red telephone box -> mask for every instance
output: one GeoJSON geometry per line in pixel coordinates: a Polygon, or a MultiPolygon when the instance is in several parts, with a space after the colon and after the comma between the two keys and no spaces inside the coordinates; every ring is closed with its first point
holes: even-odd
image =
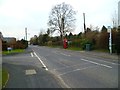
{"type": "Polygon", "coordinates": [[[68,46],[68,42],[66,38],[64,38],[63,41],[63,47],[65,50],[68,46]]]}

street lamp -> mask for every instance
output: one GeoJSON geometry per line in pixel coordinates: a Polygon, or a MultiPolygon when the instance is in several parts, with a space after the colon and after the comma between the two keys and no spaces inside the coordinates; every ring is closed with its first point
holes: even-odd
{"type": "Polygon", "coordinates": [[[108,26],[109,38],[109,46],[110,54],[112,54],[112,33],[111,28],[112,27],[108,26]]]}

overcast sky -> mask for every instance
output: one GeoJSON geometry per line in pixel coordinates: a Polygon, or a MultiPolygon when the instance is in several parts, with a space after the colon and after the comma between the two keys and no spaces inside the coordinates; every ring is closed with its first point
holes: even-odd
{"type": "MultiPolygon", "coordinates": [[[[73,10],[77,11],[76,20],[77,18],[76,24],[76,28],[73,32],[73,33],[78,34],[78,33],[83,31],[83,11],[86,15],[86,24],[88,28],[91,25],[95,26],[94,27],[98,26],[100,29],[104,24],[107,28],[108,24],[112,26],[112,18],[116,16],[116,17],[118,16],[114,14],[116,13],[117,15],[118,9],[118,1],[120,0],[0,0],[0,30],[2,33],[4,37],[17,37],[15,38],[20,39],[24,38],[25,34],[25,27],[27,27],[28,31],[28,38],[32,37],[39,34],[41,29],[47,30],[48,26],[47,25],[49,15],[52,8],[54,6],[63,2],[67,3],[65,4],[69,4],[75,9],[73,10]]],[[[57,34],[56,32],[55,34],[57,34]]]]}

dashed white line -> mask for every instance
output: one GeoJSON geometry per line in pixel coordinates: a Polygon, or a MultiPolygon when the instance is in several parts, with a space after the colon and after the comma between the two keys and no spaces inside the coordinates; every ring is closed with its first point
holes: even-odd
{"type": "Polygon", "coordinates": [[[35,52],[33,52],[34,54],[38,59],[41,63],[45,69],[45,70],[49,70],[48,69],[44,63],[43,62],[38,56],[35,52]]]}
{"type": "Polygon", "coordinates": [[[31,51],[31,57],[33,57],[33,53],[31,51]]]}
{"type": "Polygon", "coordinates": [[[70,56],[70,55],[62,53],[59,53],[65,56],[70,56]]]}
{"type": "Polygon", "coordinates": [[[53,51],[53,53],[58,54],[60,54],[66,56],[70,56],[72,55],[62,53],[62,52],[53,51]]]}
{"type": "Polygon", "coordinates": [[[108,68],[112,68],[113,67],[103,64],[102,64],[95,62],[89,60],[83,59],[81,59],[81,60],[92,63],[98,65],[103,66],[108,68]]]}
{"type": "Polygon", "coordinates": [[[77,69],[70,71],[69,71],[58,75],[60,76],[70,73],[77,71],[84,70],[84,69],[88,69],[89,68],[89,69],[94,67],[98,67],[96,66],[88,66],[90,67],[81,68],[82,69],[77,69]]]}
{"type": "Polygon", "coordinates": [[[120,64],[107,61],[101,60],[101,61],[111,64],[116,65],[120,65],[120,64]]]}
{"type": "MultiPolygon", "coordinates": [[[[78,66],[81,64],[75,64],[75,65],[63,67],[56,69],[54,69],[54,71],[59,70],[67,69],[68,68],[78,66]]],[[[87,63],[88,62],[84,63],[81,65],[89,64],[87,63]]]]}
{"type": "MultiPolygon", "coordinates": [[[[102,60],[100,60],[100,61],[111,64],[116,65],[120,65],[118,62],[116,63],[108,61],[102,60]]],[[[94,59],[94,58],[87,57],[87,58],[94,59]]],[[[100,59],[95,59],[98,60],[100,59]]]]}

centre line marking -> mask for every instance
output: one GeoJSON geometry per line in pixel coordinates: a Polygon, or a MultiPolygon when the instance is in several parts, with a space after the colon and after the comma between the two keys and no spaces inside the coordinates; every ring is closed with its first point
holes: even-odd
{"type": "Polygon", "coordinates": [[[62,53],[61,54],[65,56],[71,56],[63,53],[62,53]]]}
{"type": "MultiPolygon", "coordinates": [[[[111,61],[100,60],[100,61],[104,62],[115,65],[120,65],[119,63],[109,62],[111,61]]],[[[89,59],[93,59],[95,58],[91,58],[89,59]]],[[[96,60],[98,60],[97,58],[96,60]]],[[[88,58],[88,57],[87,56],[87,58],[88,58]]]]}
{"type": "Polygon", "coordinates": [[[74,72],[83,70],[93,68],[98,66],[88,66],[90,67],[80,68],[70,71],[60,74],[58,75],[60,76],[64,76],[62,75],[68,74],[74,72]]]}
{"type": "Polygon", "coordinates": [[[89,60],[83,59],[81,59],[81,60],[92,63],[98,65],[103,66],[108,68],[112,68],[113,67],[103,64],[102,64],[95,62],[89,60]]]}
{"type": "Polygon", "coordinates": [[[48,69],[41,59],[40,59],[36,53],[34,51],[34,54],[38,59],[41,63],[45,69],[45,70],[49,70],[48,69]]]}

